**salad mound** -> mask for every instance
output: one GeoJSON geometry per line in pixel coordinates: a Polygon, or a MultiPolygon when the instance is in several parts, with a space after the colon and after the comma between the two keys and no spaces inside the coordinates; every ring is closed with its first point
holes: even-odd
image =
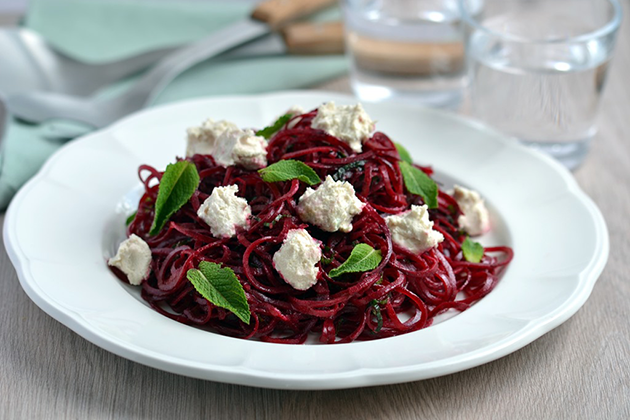
{"type": "Polygon", "coordinates": [[[121,279],[141,288],[141,295],[156,311],[177,321],[229,336],[280,343],[304,343],[309,335],[317,335],[321,343],[342,343],[396,336],[430,326],[436,315],[451,310],[463,311],[492,291],[512,257],[512,249],[504,246],[485,248],[471,238],[491,229],[489,214],[478,192],[459,186],[447,192],[432,179],[432,168],[415,164],[405,149],[378,130],[361,105],[339,106],[331,102],[307,112],[295,107],[261,130],[241,129],[231,122],[208,120],[188,130],[187,153],[162,171],[143,164],[138,172],[145,189],[136,213],[128,219],[127,237],[108,264],[121,279]]]}

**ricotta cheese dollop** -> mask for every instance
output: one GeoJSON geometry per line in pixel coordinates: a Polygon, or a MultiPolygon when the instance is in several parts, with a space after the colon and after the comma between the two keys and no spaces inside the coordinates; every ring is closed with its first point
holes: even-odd
{"type": "Polygon", "coordinates": [[[234,124],[224,120],[216,122],[209,118],[199,127],[192,127],[187,130],[188,141],[186,155],[188,157],[198,154],[207,154],[212,155],[217,163],[223,166],[239,165],[251,170],[263,168],[267,165],[267,140],[260,136],[256,136],[252,129],[241,130],[234,124]]]}
{"type": "Polygon", "coordinates": [[[320,129],[332,136],[336,137],[349,144],[353,151],[360,153],[362,150],[362,144],[370,138],[374,130],[375,125],[363,108],[361,104],[336,106],[334,102],[327,102],[319,107],[316,116],[312,119],[311,128],[320,129]]]}
{"type": "MultiPolygon", "coordinates": [[[[293,117],[304,114],[305,112],[304,108],[298,105],[294,105],[288,109],[285,113],[284,115],[288,114],[292,116],[293,117]]],[[[302,118],[295,118],[288,123],[287,126],[288,129],[294,128],[301,119],[302,118]]]]}
{"type": "Polygon", "coordinates": [[[393,242],[403,248],[415,253],[420,253],[437,246],[444,238],[440,232],[433,230],[434,223],[429,219],[428,207],[425,205],[420,206],[412,205],[410,210],[397,215],[386,216],[385,220],[391,234],[393,242]]]}
{"type": "Polygon", "coordinates": [[[321,243],[315,239],[304,229],[289,230],[279,250],[273,255],[273,263],[275,268],[284,280],[296,290],[306,290],[313,286],[317,281],[319,270],[317,264],[321,259],[321,243]]]}
{"type": "Polygon", "coordinates": [[[124,241],[120,244],[116,255],[108,260],[108,265],[118,268],[127,276],[128,280],[131,285],[140,285],[143,280],[147,278],[150,272],[150,268],[152,257],[151,251],[147,243],[137,235],[131,234],[129,238],[124,241]]]}
{"type": "Polygon", "coordinates": [[[198,127],[191,127],[187,129],[187,143],[186,156],[190,157],[196,154],[211,154],[214,150],[217,138],[226,131],[231,130],[238,130],[238,127],[233,123],[225,120],[215,121],[212,119],[208,119],[198,127]]]}
{"type": "Polygon", "coordinates": [[[365,205],[356,196],[353,186],[348,181],[335,181],[330,175],[326,177],[326,181],[315,190],[309,187],[299,199],[297,210],[299,215],[302,220],[315,225],[328,232],[335,232],[339,230],[343,232],[348,232],[352,230],[352,221],[353,217],[361,213],[365,205]]]}
{"type": "Polygon", "coordinates": [[[239,165],[249,170],[259,169],[267,166],[267,153],[266,151],[268,143],[264,137],[258,136],[250,129],[242,130],[238,129],[225,131],[217,139],[215,148],[212,154],[218,164],[224,166],[239,165]]]}
{"type": "Polygon", "coordinates": [[[236,227],[244,228],[248,226],[251,208],[245,199],[236,196],[238,189],[238,185],[228,185],[230,186],[215,187],[210,195],[202,204],[198,209],[197,214],[204,222],[210,226],[211,232],[214,237],[221,238],[233,237],[236,233],[236,227]]]}
{"type": "Polygon", "coordinates": [[[477,236],[490,231],[490,222],[489,213],[482,198],[476,191],[470,190],[455,184],[452,194],[463,214],[459,216],[458,221],[459,227],[471,236],[477,236]]]}

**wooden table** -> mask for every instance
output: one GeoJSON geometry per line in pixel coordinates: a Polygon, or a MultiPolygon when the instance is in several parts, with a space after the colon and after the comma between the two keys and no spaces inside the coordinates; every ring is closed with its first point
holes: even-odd
{"type": "MultiPolygon", "coordinates": [[[[586,163],[574,173],[579,183],[594,200],[606,218],[610,232],[611,252],[608,264],[584,307],[570,320],[519,351],[489,364],[445,377],[405,384],[358,389],[316,392],[267,390],[192,379],[149,368],[114,355],[90,343],[44,313],[23,292],[2,245],[0,253],[0,418],[15,419],[66,418],[79,419],[120,418],[313,419],[424,419],[428,418],[467,419],[626,419],[630,418],[630,181],[630,29],[627,18],[619,35],[616,53],[603,103],[599,132],[586,163]]],[[[347,79],[342,79],[323,86],[332,90],[348,91],[347,79]]],[[[625,11],[630,14],[630,1],[624,0],[625,11]]]]}

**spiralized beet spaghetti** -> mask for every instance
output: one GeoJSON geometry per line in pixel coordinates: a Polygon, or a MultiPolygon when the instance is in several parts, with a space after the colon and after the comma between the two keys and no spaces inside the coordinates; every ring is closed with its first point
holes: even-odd
{"type": "MultiPolygon", "coordinates": [[[[462,244],[466,237],[456,223],[462,211],[452,196],[440,190],[438,194],[438,207],[430,210],[430,218],[444,239],[436,248],[417,254],[395,244],[383,216],[400,213],[424,202],[422,198],[407,191],[398,164],[401,158],[393,142],[384,133],[376,132],[363,145],[363,150],[357,154],[343,141],[310,126],[317,110],[295,117],[271,138],[267,150],[268,164],[288,159],[299,160],[311,167],[323,180],[327,175],[351,183],[358,197],[365,205],[362,212],[354,218],[351,232],[326,232],[301,220],[297,212],[297,201],[308,186],[296,179],[272,183],[264,182],[258,172],[237,166],[224,167],[217,164],[212,156],[197,154],[187,159],[196,166],[201,182],[188,203],[175,213],[156,236],[149,235],[155,212],[155,204],[162,172],[146,165],[139,167],[139,175],[145,189],[135,217],[126,232],[143,238],[150,247],[152,258],[150,275],[142,284],[142,297],[158,312],[177,321],[229,336],[281,343],[304,343],[309,334],[317,334],[321,343],[346,343],[355,340],[369,340],[399,335],[431,326],[435,316],[450,309],[464,311],[494,288],[502,271],[512,258],[512,250],[506,246],[486,248],[480,263],[470,263],[463,257],[462,244]],[[322,255],[317,283],[306,291],[297,290],[286,283],[274,268],[272,259],[289,230],[306,228],[312,237],[322,242],[322,255]],[[198,266],[201,261],[215,262],[232,269],[243,286],[252,317],[248,326],[228,310],[215,306],[198,293],[186,276],[187,271],[198,266]],[[197,211],[216,186],[238,185],[238,196],[245,198],[253,210],[249,227],[238,231],[233,238],[214,238],[207,224],[197,216],[197,211]],[[331,278],[328,273],[346,261],[356,243],[364,243],[381,252],[382,260],[374,270],[331,278]]],[[[416,166],[430,176],[431,168],[416,166]]]]}

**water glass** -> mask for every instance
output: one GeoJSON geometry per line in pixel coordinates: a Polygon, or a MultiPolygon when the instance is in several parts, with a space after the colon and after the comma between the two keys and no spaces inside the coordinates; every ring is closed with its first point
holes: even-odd
{"type": "Polygon", "coordinates": [[[586,156],[591,140],[596,133],[596,117],[621,18],[621,9],[617,0],[485,0],[482,13],[478,13],[478,5],[465,0],[461,0],[462,19],[465,25],[469,80],[470,108],[472,115],[531,146],[552,155],[570,169],[577,167],[586,156]]]}
{"type": "Polygon", "coordinates": [[[371,102],[393,99],[434,106],[451,107],[459,103],[464,83],[465,71],[465,57],[460,15],[457,0],[343,0],[343,5],[347,52],[350,62],[350,79],[354,92],[360,100],[371,102]]]}

